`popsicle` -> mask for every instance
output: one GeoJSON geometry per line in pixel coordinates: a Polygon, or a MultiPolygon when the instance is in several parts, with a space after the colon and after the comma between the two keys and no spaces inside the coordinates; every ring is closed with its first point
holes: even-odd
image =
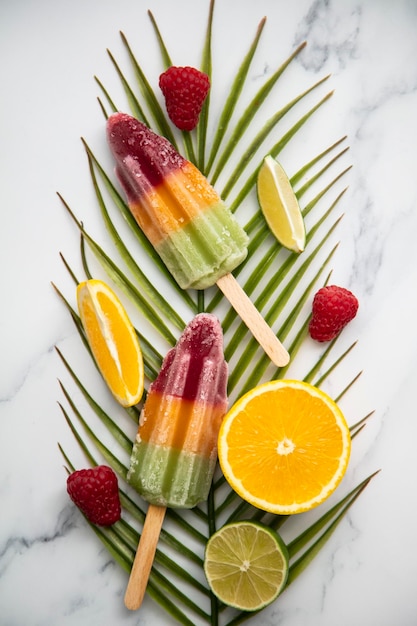
{"type": "Polygon", "coordinates": [[[195,316],[185,329],[175,347],[168,351],[156,380],[149,387],[145,403],[141,413],[137,437],[133,447],[127,481],[150,503],[125,597],[125,604],[130,609],[139,608],[144,595],[166,507],[179,508],[190,508],[207,499],[217,459],[217,439],[221,421],[227,409],[227,380],[228,368],[223,356],[223,337],[220,323],[214,315],[202,313],[195,316]]]}
{"type": "Polygon", "coordinates": [[[116,163],[116,174],[125,192],[129,208],[137,222],[180,286],[184,289],[192,288],[201,289],[217,284],[274,363],[278,366],[286,365],[289,360],[289,355],[231,273],[246,257],[248,240],[246,233],[201,172],[189,161],[180,155],[167,139],[154,133],[143,123],[124,113],[115,113],[107,120],[107,140],[116,163]]]}

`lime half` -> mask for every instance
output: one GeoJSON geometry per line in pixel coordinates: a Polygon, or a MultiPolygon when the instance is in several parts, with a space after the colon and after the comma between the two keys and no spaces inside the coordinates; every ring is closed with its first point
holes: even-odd
{"type": "Polygon", "coordinates": [[[244,611],[254,611],[259,610],[274,601],[285,585],[288,575],[288,551],[281,537],[274,531],[265,525],[249,521],[242,521],[234,523],[227,524],[212,535],[207,543],[205,554],[204,571],[211,589],[218,599],[228,605],[244,611]]]}
{"type": "Polygon", "coordinates": [[[283,246],[297,253],[304,251],[306,236],[304,222],[298,201],[287,175],[282,167],[272,156],[268,155],[263,161],[258,174],[257,185],[258,201],[266,221],[272,233],[283,246]]]}

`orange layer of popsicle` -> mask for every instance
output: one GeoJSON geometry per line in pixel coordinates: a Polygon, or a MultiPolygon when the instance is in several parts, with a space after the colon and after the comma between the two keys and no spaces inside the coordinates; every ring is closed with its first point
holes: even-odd
{"type": "Polygon", "coordinates": [[[203,175],[192,163],[182,157],[166,139],[154,133],[142,123],[129,115],[117,113],[110,116],[107,125],[108,142],[116,161],[116,173],[126,194],[128,206],[139,225],[182,288],[191,287],[201,289],[212,285],[221,277],[233,270],[246,257],[248,237],[214,189],[203,175]]]}
{"type": "Polygon", "coordinates": [[[207,498],[217,458],[217,439],[221,421],[227,409],[227,366],[224,360],[222,331],[219,322],[215,316],[203,313],[198,315],[189,323],[177,344],[166,356],[156,380],[150,385],[144,407],[141,414],[137,438],[132,451],[128,480],[148,502],[161,506],[181,507],[190,508],[207,498]]]}

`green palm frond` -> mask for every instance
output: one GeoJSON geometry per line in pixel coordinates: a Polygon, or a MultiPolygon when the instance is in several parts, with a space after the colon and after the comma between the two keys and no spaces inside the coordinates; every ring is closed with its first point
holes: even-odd
{"type": "MultiPolygon", "coordinates": [[[[74,284],[92,276],[91,260],[109,283],[114,284],[133,308],[133,319],[144,356],[147,383],[156,377],[164,354],[176,341],[189,318],[203,310],[214,312],[222,323],[225,339],[225,355],[230,364],[229,394],[232,402],[261,381],[285,377],[290,366],[299,378],[322,387],[355,348],[355,343],[342,349],[337,339],[322,348],[314,364],[305,364],[298,356],[306,340],[309,317],[309,302],[315,290],[330,280],[332,258],[337,250],[336,231],[342,215],[338,207],[347,189],[343,182],[350,167],[343,164],[348,148],[343,146],[346,136],[325,147],[290,177],[308,226],[306,250],[299,256],[282,248],[272,237],[257,204],[254,186],[263,153],[277,157],[290,142],[296,142],[303,125],[313,121],[315,112],[328,103],[333,92],[324,91],[327,75],[285,103],[256,130],[255,122],[263,104],[270,101],[284,72],[291,72],[291,65],[306,46],[302,42],[251,97],[247,78],[266,24],[262,19],[235,75],[219,112],[208,97],[197,129],[191,133],[180,133],[171,125],[157,94],[124,33],[120,33],[129,66],[124,70],[111,52],[107,51],[132,113],[168,139],[215,184],[243,224],[250,240],[248,259],[234,272],[248,294],[291,353],[291,365],[277,369],[271,363],[215,286],[203,292],[186,292],[180,289],[135,222],[115,182],[87,142],[83,140],[98,211],[109,235],[105,247],[87,230],[62,195],[58,194],[80,235],[81,265],[85,276],[78,278],[65,258],[61,258],[74,284]],[[211,115],[219,120],[212,137],[207,134],[211,115]]],[[[241,623],[253,615],[226,609],[212,596],[202,574],[204,547],[209,536],[225,522],[242,519],[258,520],[284,532],[291,527],[291,517],[267,514],[242,501],[230,488],[218,468],[207,503],[188,511],[168,510],[147,592],[174,620],[186,625],[211,624],[230,626],[241,623]]],[[[70,381],[60,384],[64,401],[59,406],[87,465],[108,464],[118,474],[123,518],[109,529],[90,526],[117,563],[129,573],[133,561],[147,506],[125,482],[140,406],[124,410],[111,399],[103,382],[103,398],[97,398],[59,349],[60,362],[70,381]]],[[[305,529],[289,542],[290,572],[288,584],[292,584],[334,532],[341,519],[376,474],[372,474],[329,508],[315,521],[305,513],[305,529]]],[[[212,78],[212,34],[214,2],[210,2],[200,67],[212,78]]],[[[148,13],[160,54],[161,73],[173,62],[153,13],[148,13]]],[[[78,314],[68,299],[54,286],[72,319],[94,368],[94,362],[78,314]]],[[[98,103],[105,118],[119,108],[101,80],[95,77],[102,96],[98,103]]],[[[336,402],[351,391],[361,372],[342,382],[336,402]]],[[[351,426],[352,437],[359,435],[370,413],[351,426]]],[[[64,447],[59,445],[68,473],[76,469],[64,447]]]]}

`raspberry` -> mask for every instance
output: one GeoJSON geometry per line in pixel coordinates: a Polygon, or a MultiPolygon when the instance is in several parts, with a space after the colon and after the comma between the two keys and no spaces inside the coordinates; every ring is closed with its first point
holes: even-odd
{"type": "Polygon", "coordinates": [[[172,66],[159,76],[159,85],[165,98],[166,106],[169,117],[175,126],[182,130],[190,131],[196,127],[198,123],[201,110],[208,93],[210,86],[209,77],[205,74],[194,68],[189,66],[181,67],[172,66]]]}
{"type": "Polygon", "coordinates": [[[320,342],[330,341],[336,337],[346,325],[349,322],[356,316],[359,304],[357,299],[352,292],[342,287],[332,285],[321,288],[314,296],[312,308],[312,317],[309,326],[309,332],[311,337],[320,342]]]}
{"type": "Polygon", "coordinates": [[[67,482],[67,491],[71,499],[85,515],[90,522],[102,526],[109,526],[119,520],[121,515],[121,508],[118,489],[118,484],[117,477],[113,470],[109,467],[103,465],[88,469],[84,469],[76,471],[69,475],[67,482]]]}

